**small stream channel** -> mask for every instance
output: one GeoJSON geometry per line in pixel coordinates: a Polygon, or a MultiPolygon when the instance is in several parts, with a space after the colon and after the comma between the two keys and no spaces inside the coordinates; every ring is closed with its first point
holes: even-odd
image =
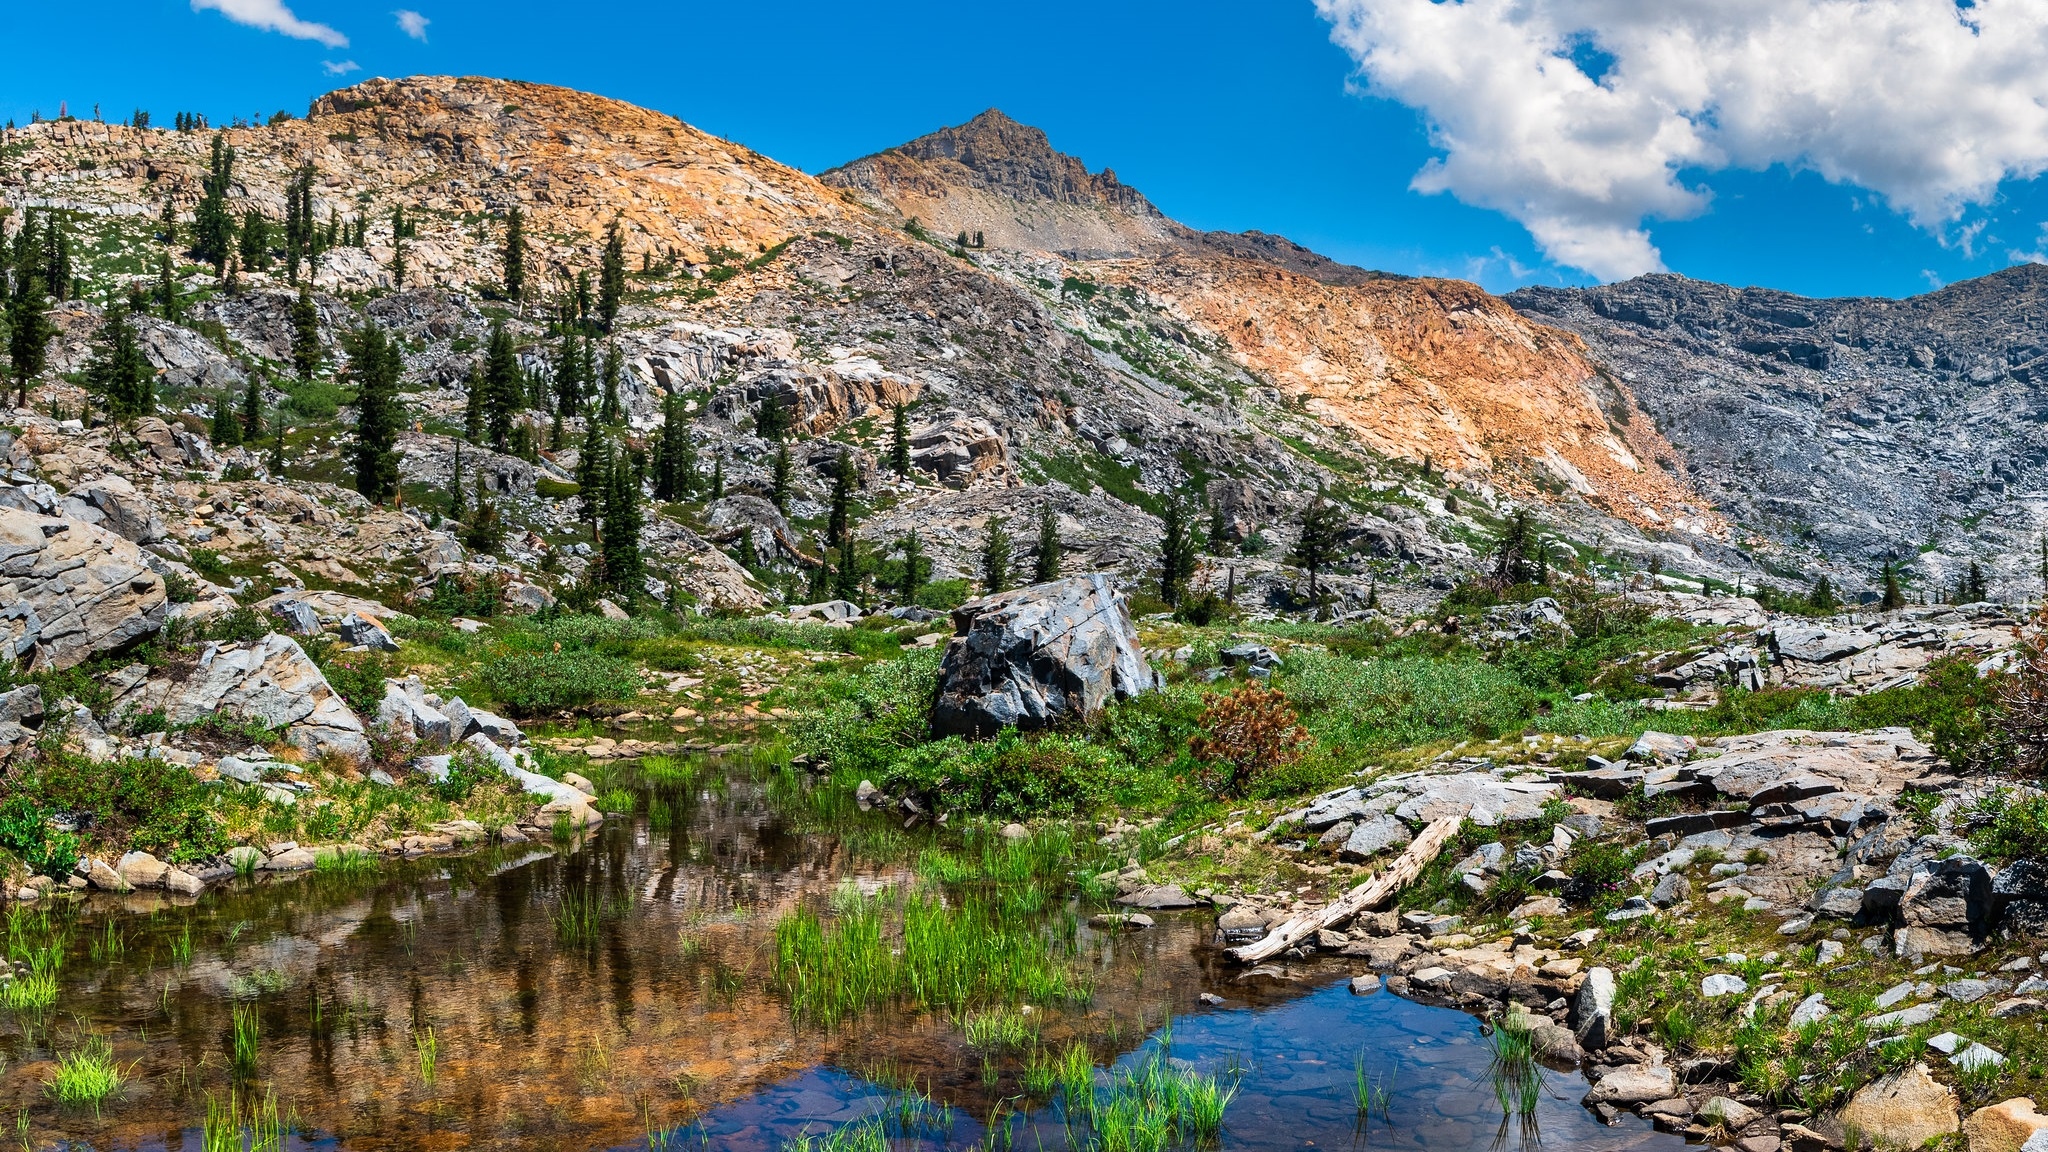
{"type": "MultiPolygon", "coordinates": [[[[208,1110],[270,1102],[290,1128],[277,1148],[362,1150],[477,1149],[725,1149],[767,1152],[872,1117],[898,1148],[1091,1148],[1084,1125],[1070,1132],[1060,1096],[1025,1093],[1022,1053],[977,1051],[943,1014],[883,1009],[830,1029],[796,1026],[774,983],[775,923],[803,904],[823,908],[851,882],[868,890],[913,880],[892,830],[895,863],[869,857],[861,828],[821,833],[816,816],[784,811],[751,769],[710,765],[696,787],[663,795],[657,815],[617,819],[583,840],[381,865],[376,870],[243,880],[188,907],[139,894],[55,912],[15,909],[7,926],[16,951],[61,932],[64,960],[54,1009],[0,1013],[0,1123],[5,1147],[212,1152],[201,1127],[208,1110]],[[109,1040],[128,1081],[100,1110],[60,1106],[45,1089],[57,1058],[97,1038],[109,1040]],[[558,921],[571,908],[596,909],[594,931],[565,934],[558,921]]],[[[1552,1072],[1534,1116],[1505,1122],[1487,1074],[1491,1053],[1473,1017],[1380,993],[1353,995],[1342,968],[1299,981],[1243,985],[1213,946],[1208,914],[1163,915],[1150,931],[1097,932],[1073,906],[1047,913],[1071,918],[1072,964],[1094,987],[1087,1004],[1038,1008],[1033,1020],[1042,1046],[1083,1045],[1102,1070],[1160,1057],[1236,1084],[1219,1148],[1605,1149],[1681,1147],[1632,1116],[1610,1129],[1577,1105],[1586,1085],[1576,1073],[1552,1072]],[[1361,1127],[1353,1085],[1361,1066],[1390,1096],[1361,1127]]]]}

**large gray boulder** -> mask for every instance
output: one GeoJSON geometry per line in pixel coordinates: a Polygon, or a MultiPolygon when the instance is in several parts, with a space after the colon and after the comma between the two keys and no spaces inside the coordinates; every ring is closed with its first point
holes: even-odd
{"type": "Polygon", "coordinates": [[[940,686],[931,724],[938,735],[988,736],[1005,727],[1042,728],[1064,718],[1089,714],[1109,703],[1157,688],[1160,679],[1142,655],[1125,601],[1106,574],[1097,573],[1067,578],[972,601],[953,611],[955,633],[940,669],[940,686]]]}
{"type": "Polygon", "coordinates": [[[284,732],[286,740],[314,755],[336,752],[366,762],[371,752],[362,722],[293,638],[274,632],[251,644],[207,644],[196,666],[177,678],[150,679],[116,702],[116,713],[138,713],[161,709],[170,724],[189,723],[211,713],[235,720],[255,721],[284,732]]]}
{"type": "Polygon", "coordinates": [[[118,651],[157,632],[168,610],[164,583],[134,544],[115,534],[79,520],[48,517],[0,506],[0,659],[11,658],[24,668],[61,669],[72,667],[97,654],[118,651]]]}

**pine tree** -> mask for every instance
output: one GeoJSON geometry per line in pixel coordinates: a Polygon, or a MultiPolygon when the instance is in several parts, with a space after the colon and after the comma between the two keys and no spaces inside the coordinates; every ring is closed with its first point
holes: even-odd
{"type": "Polygon", "coordinates": [[[619,222],[616,218],[609,227],[601,259],[599,299],[599,312],[602,329],[608,333],[612,331],[624,299],[626,280],[623,243],[619,222]]]}
{"type": "Polygon", "coordinates": [[[390,277],[394,291],[402,291],[406,289],[407,267],[404,239],[394,236],[390,270],[390,277]]]}
{"type": "Polygon", "coordinates": [[[159,236],[163,244],[174,247],[177,243],[178,230],[176,209],[174,203],[167,197],[163,204],[159,218],[160,228],[159,236]]]}
{"type": "Polygon", "coordinates": [[[28,392],[33,379],[45,370],[48,360],[48,345],[57,330],[44,311],[42,286],[36,275],[18,275],[13,293],[7,302],[9,368],[17,393],[16,406],[28,407],[28,392]]]}
{"type": "Polygon", "coordinates": [[[792,467],[789,449],[786,443],[778,446],[777,452],[773,460],[771,479],[771,501],[779,512],[787,513],[791,486],[791,478],[792,467]]]}
{"type": "Polygon", "coordinates": [[[208,175],[204,182],[202,198],[196,209],[192,230],[192,253],[194,258],[214,266],[218,278],[225,280],[227,263],[234,247],[235,224],[227,203],[235,152],[226,144],[224,134],[217,133],[213,140],[208,175]]]}
{"type": "Polygon", "coordinates": [[[1893,611],[1904,607],[1905,603],[1895,562],[1886,561],[1882,573],[1882,591],[1880,606],[1882,610],[1893,611]]]}
{"type": "Polygon", "coordinates": [[[981,579],[984,594],[996,594],[1008,587],[1012,556],[1012,543],[1003,517],[993,515],[987,523],[982,547],[981,564],[981,579]]]}
{"type": "Polygon", "coordinates": [[[357,385],[356,422],[352,452],[357,491],[374,504],[384,504],[398,494],[399,480],[395,442],[403,419],[397,392],[403,367],[400,350],[374,323],[365,323],[350,343],[350,369],[357,385]]]}
{"type": "Polygon", "coordinates": [[[1209,518],[1206,545],[1206,549],[1209,554],[1217,556],[1229,556],[1235,551],[1229,535],[1230,523],[1222,501],[1211,500],[1208,506],[1209,518]]]}
{"type": "Polygon", "coordinates": [[[242,268],[252,271],[266,271],[270,263],[271,226],[269,219],[254,209],[250,209],[244,215],[240,230],[239,247],[242,268]]]}
{"type": "Polygon", "coordinates": [[[674,501],[684,498],[694,485],[694,450],[683,415],[680,395],[670,394],[663,400],[663,423],[658,435],[656,451],[654,488],[656,499],[674,501]]]}
{"type": "Polygon", "coordinates": [[[837,558],[833,578],[833,592],[836,598],[852,602],[859,602],[861,589],[861,575],[858,557],[852,533],[848,531],[840,540],[837,549],[837,558]]]}
{"type": "Polygon", "coordinates": [[[523,232],[523,212],[516,205],[508,212],[504,246],[502,256],[502,277],[505,296],[516,303],[523,299],[525,288],[525,244],[523,232]]]}
{"type": "Polygon", "coordinates": [[[288,281],[298,283],[302,259],[309,255],[316,229],[311,215],[311,187],[313,172],[309,164],[301,167],[287,187],[286,200],[286,220],[284,230],[285,259],[288,281]]]}
{"type": "Polygon", "coordinates": [[[240,429],[242,442],[253,445],[258,442],[262,429],[262,404],[261,381],[257,373],[251,372],[247,377],[243,394],[240,415],[240,429]]]}
{"type": "Polygon", "coordinates": [[[520,409],[524,391],[521,382],[517,354],[510,335],[501,321],[493,325],[487,346],[484,367],[485,395],[485,415],[490,443],[498,451],[505,451],[509,445],[514,414],[520,409]]]}
{"type": "Polygon", "coordinates": [[[1160,597],[1169,605],[1177,607],[1186,583],[1194,574],[1198,546],[1192,531],[1187,503],[1178,496],[1166,500],[1162,513],[1162,535],[1160,547],[1159,576],[1160,597]]]}
{"type": "Polygon", "coordinates": [[[184,321],[184,309],[178,302],[178,274],[170,265],[170,252],[158,252],[156,260],[156,313],[172,325],[184,321]]]}
{"type": "Polygon", "coordinates": [[[909,426],[906,407],[900,403],[894,406],[892,414],[890,461],[892,471],[900,478],[907,478],[910,470],[909,426]]]}
{"type": "Polygon", "coordinates": [[[1518,511],[1511,516],[1502,536],[1495,546],[1495,581],[1503,587],[1540,583],[1536,558],[1539,546],[1530,515],[1525,511],[1518,511]]]}
{"type": "Polygon", "coordinates": [[[622,363],[616,343],[607,346],[602,369],[602,397],[600,417],[606,424],[617,425],[625,422],[620,395],[622,363]]]}
{"type": "Polygon", "coordinates": [[[465,378],[464,438],[474,445],[480,443],[484,431],[488,390],[481,363],[472,361],[465,378]]]}
{"type": "Polygon", "coordinates": [[[574,476],[578,485],[581,517],[590,527],[594,541],[597,536],[602,501],[610,478],[610,451],[600,426],[594,421],[588,421],[574,476]]]}
{"type": "Polygon", "coordinates": [[[323,358],[320,334],[320,313],[312,297],[309,283],[301,283],[290,312],[292,330],[291,353],[294,369],[301,380],[310,380],[318,372],[323,358]]]}
{"type": "Polygon", "coordinates": [[[565,332],[556,354],[554,387],[555,395],[555,410],[562,415],[575,414],[581,410],[585,390],[579,371],[581,363],[580,338],[573,332],[565,332]]]}
{"type": "Polygon", "coordinates": [[[759,559],[754,536],[754,526],[748,523],[742,529],[738,538],[736,552],[736,562],[743,568],[751,572],[758,567],[759,559]]]}
{"type": "Polygon", "coordinates": [[[922,542],[914,528],[898,541],[897,549],[903,556],[898,585],[899,603],[905,605],[915,604],[929,576],[930,562],[925,555],[922,542]]]}
{"type": "Polygon", "coordinates": [[[808,572],[807,599],[813,603],[825,600],[831,595],[831,567],[826,558],[829,552],[821,539],[819,563],[809,567],[808,572]]]}
{"type": "Polygon", "coordinates": [[[155,411],[154,374],[141,351],[133,329],[124,314],[118,310],[109,313],[99,329],[95,352],[85,371],[88,392],[96,396],[110,418],[117,422],[125,422],[138,416],[151,414],[155,411]]]}
{"type": "Polygon", "coordinates": [[[2044,533],[2039,542],[2039,549],[2040,557],[2037,569],[2037,574],[2044,584],[2044,595],[2048,595],[2048,533],[2044,533]]]}
{"type": "Polygon", "coordinates": [[[266,463],[267,469],[272,477],[282,480],[287,477],[285,455],[285,438],[286,428],[283,420],[273,421],[273,436],[271,450],[266,463]]]}
{"type": "Polygon", "coordinates": [[[475,507],[467,521],[463,541],[466,547],[477,553],[494,554],[502,548],[504,529],[495,503],[489,497],[480,475],[475,482],[475,507]]]}
{"type": "Polygon", "coordinates": [[[610,470],[603,512],[602,552],[605,581],[617,598],[630,602],[641,594],[642,566],[640,541],[643,524],[640,487],[634,477],[636,470],[620,460],[610,470]]]}
{"type": "Polygon", "coordinates": [[[1966,584],[1967,602],[1972,603],[1984,602],[1989,599],[1988,585],[1981,565],[1973,560],[1969,566],[1966,584]]]}
{"type": "Polygon", "coordinates": [[[466,514],[465,495],[463,480],[462,442],[458,440],[454,444],[454,448],[448,487],[448,518],[457,521],[463,520],[466,514]]]}
{"type": "Polygon", "coordinates": [[[788,435],[791,427],[788,410],[779,392],[771,391],[763,396],[757,404],[755,426],[756,435],[769,441],[780,441],[788,435]]]}
{"type": "Polygon", "coordinates": [[[238,446],[240,442],[240,431],[229,394],[224,391],[216,395],[210,423],[209,435],[216,448],[228,448],[238,446]]]}
{"type": "Polygon", "coordinates": [[[71,299],[77,295],[68,233],[63,229],[63,216],[53,213],[48,215],[44,231],[44,282],[54,297],[61,301],[71,299]]]}
{"type": "Polygon", "coordinates": [[[1340,537],[1345,521],[1344,514],[1339,507],[1329,502],[1319,493],[1303,515],[1297,541],[1290,558],[1290,562],[1308,572],[1310,579],[1310,597],[1321,604],[1320,574],[1338,555],[1340,537]]]}
{"type": "Polygon", "coordinates": [[[1034,584],[1045,584],[1059,579],[1064,548],[1059,533],[1057,516],[1049,503],[1044,503],[1039,507],[1038,532],[1032,580],[1034,584]]]}
{"type": "Polygon", "coordinates": [[[576,323],[588,333],[594,327],[591,322],[592,304],[590,277],[587,270],[578,271],[574,284],[574,299],[576,314],[576,323]]]}
{"type": "Polygon", "coordinates": [[[725,482],[723,468],[723,460],[722,455],[715,459],[714,469],[711,484],[711,500],[722,499],[725,493],[725,482]]]}
{"type": "Polygon", "coordinates": [[[833,482],[830,495],[827,533],[826,538],[829,544],[835,545],[849,533],[852,495],[857,479],[851,451],[841,451],[834,465],[833,482]]]}

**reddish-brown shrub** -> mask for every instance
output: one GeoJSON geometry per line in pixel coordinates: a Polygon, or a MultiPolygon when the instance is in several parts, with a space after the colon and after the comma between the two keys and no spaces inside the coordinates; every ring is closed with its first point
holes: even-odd
{"type": "Polygon", "coordinates": [[[1218,795],[1241,795],[1260,775],[1290,767],[1300,760],[1311,740],[1283,692],[1250,681],[1233,691],[1213,698],[1198,720],[1202,731],[1190,740],[1190,754],[1202,763],[1201,784],[1218,795]]]}

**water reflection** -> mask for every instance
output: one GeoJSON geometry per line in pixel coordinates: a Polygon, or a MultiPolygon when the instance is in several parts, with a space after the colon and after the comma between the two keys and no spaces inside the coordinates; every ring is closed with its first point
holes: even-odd
{"type": "MultiPolygon", "coordinates": [[[[993,1118],[1018,1148],[1070,1146],[1059,1104],[1025,1095],[1019,1053],[985,1060],[947,1019],[889,1011],[831,1031],[797,1030],[771,985],[774,923],[803,900],[822,902],[846,879],[872,887],[908,881],[906,866],[869,858],[780,814],[765,788],[742,772],[719,784],[666,795],[656,818],[616,822],[582,845],[509,848],[459,859],[419,860],[363,876],[271,877],[195,905],[111,918],[90,909],[52,921],[67,933],[57,1008],[41,1015],[0,1015],[0,1097],[31,1148],[200,1150],[208,1100],[273,1092],[295,1127],[286,1147],[360,1150],[650,1148],[649,1132],[681,1132],[668,1146],[771,1150],[901,1102],[878,1083],[915,1084],[947,1110],[906,1146],[964,1148],[980,1142],[993,1118]],[[54,1059],[96,1034],[108,1037],[131,1079],[102,1115],[58,1109],[45,1090],[54,1059]],[[258,1047],[252,1074],[234,1069],[235,1009],[253,1013],[258,1047]]],[[[1127,1066],[1160,1048],[1159,1024],[1172,1018],[1171,1058],[1242,1075],[1222,1147],[1301,1148],[1359,1141],[1352,1083],[1359,1051],[1392,1076],[1391,1122],[1362,1137],[1372,1147],[1475,1149],[1494,1142],[1500,1114],[1484,1076],[1488,1055],[1470,1018],[1332,984],[1241,987],[1208,943],[1206,919],[1162,917],[1159,929],[1126,935],[1078,929],[1076,961],[1097,992],[1086,1008],[1039,1013],[1038,1042],[1054,1050],[1081,1042],[1097,1064],[1127,1066]],[[1207,1010],[1196,997],[1219,990],[1230,1002],[1207,1010]]],[[[1584,1084],[1561,1076],[1537,1114],[1547,1144],[1592,1150],[1678,1142],[1640,1127],[1604,1128],[1575,1104],[1584,1084]]],[[[40,931],[40,913],[15,912],[17,932],[40,931]]]]}

